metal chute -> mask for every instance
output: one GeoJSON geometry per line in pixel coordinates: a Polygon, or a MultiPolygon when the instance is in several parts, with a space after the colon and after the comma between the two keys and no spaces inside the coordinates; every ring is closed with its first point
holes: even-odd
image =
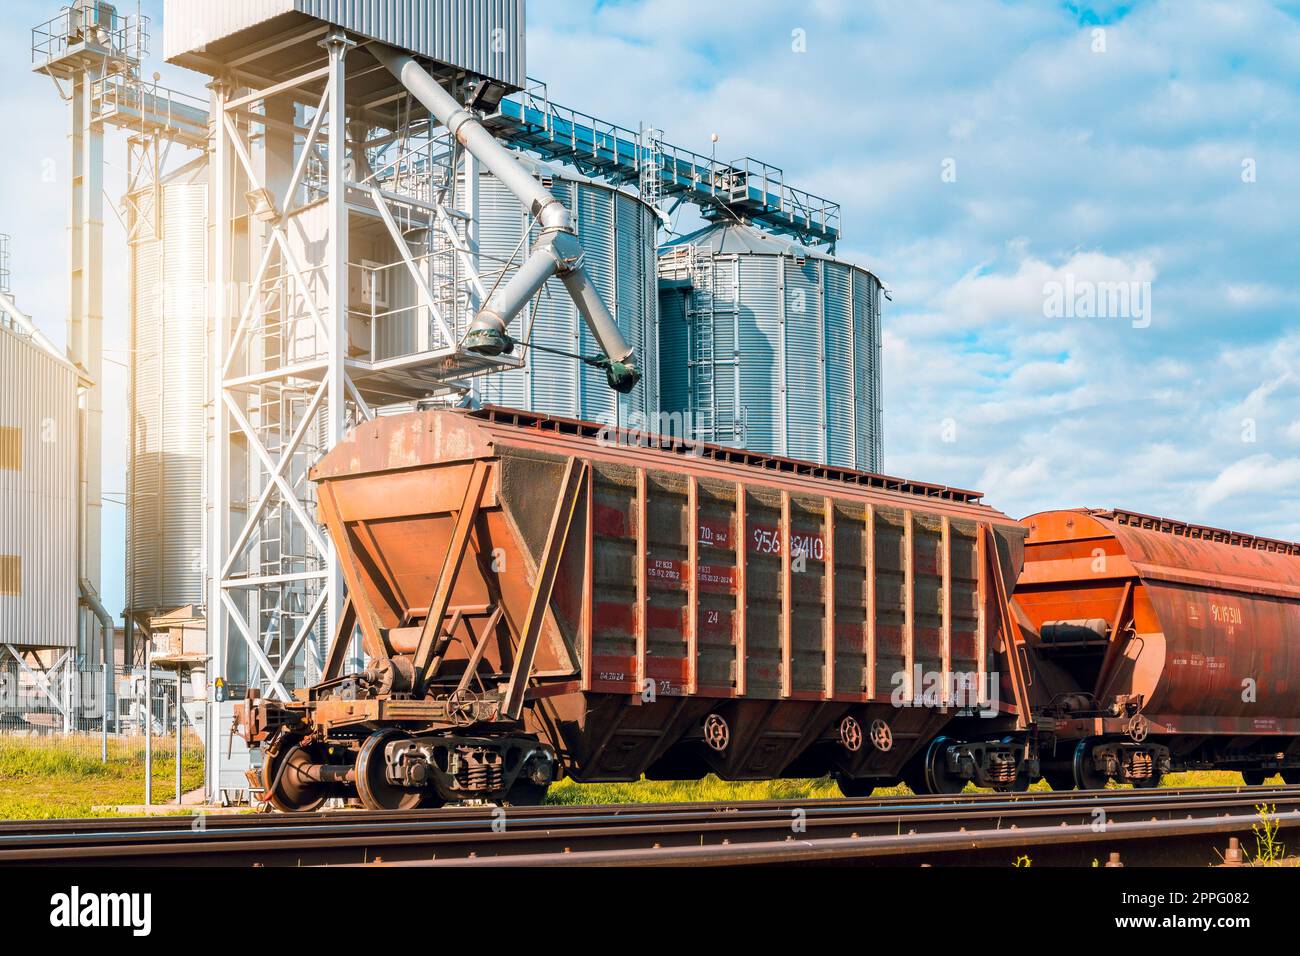
{"type": "Polygon", "coordinates": [[[476,315],[465,339],[466,348],[484,355],[497,355],[512,350],[513,342],[507,331],[509,323],[552,276],[559,276],[604,354],[603,365],[611,388],[623,394],[631,391],[642,378],[633,348],[629,345],[584,268],[582,251],[569,211],[465,108],[410,56],[384,44],[372,43],[368,49],[439,122],[522,202],[541,226],[541,238],[513,278],[498,289],[476,315]]]}

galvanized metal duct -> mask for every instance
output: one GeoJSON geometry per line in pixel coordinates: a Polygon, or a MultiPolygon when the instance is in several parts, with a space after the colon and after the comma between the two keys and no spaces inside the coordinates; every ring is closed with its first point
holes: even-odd
{"type": "MultiPolygon", "coordinates": [[[[84,578],[80,578],[79,585],[81,599],[99,621],[101,625],[103,662],[102,679],[103,710],[101,719],[104,733],[107,734],[111,717],[115,710],[113,687],[110,676],[113,670],[113,651],[114,619],[104,606],[92,584],[84,578]]],[[[114,717],[112,723],[117,723],[114,717]]]]}
{"type": "Polygon", "coordinates": [[[114,630],[114,619],[104,606],[94,588],[85,578],[79,580],[79,585],[82,599],[101,623],[107,635],[111,636],[114,630]]]}
{"type": "Polygon", "coordinates": [[[560,276],[605,356],[604,364],[610,386],[621,393],[630,392],[641,378],[634,353],[587,275],[570,213],[482,124],[421,67],[414,58],[384,44],[372,43],[368,49],[432,115],[447,127],[454,137],[514,194],[537,219],[544,234],[530,256],[511,281],[498,290],[476,316],[466,338],[466,348],[489,356],[508,351],[513,345],[506,331],[508,324],[553,274],[560,276]]]}
{"type": "Polygon", "coordinates": [[[39,329],[31,318],[18,307],[13,297],[9,293],[0,291],[0,311],[7,315],[12,322],[27,335],[41,348],[55,358],[66,364],[70,364],[62,351],[57,348],[39,329]]]}

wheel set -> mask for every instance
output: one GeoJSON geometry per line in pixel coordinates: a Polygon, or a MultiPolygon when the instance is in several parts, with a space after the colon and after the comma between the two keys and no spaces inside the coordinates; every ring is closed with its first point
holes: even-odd
{"type": "MultiPolygon", "coordinates": [[[[267,749],[260,776],[263,804],[283,813],[305,813],[320,810],[330,798],[343,798],[371,811],[404,811],[439,808],[448,802],[444,794],[448,773],[442,772],[443,785],[435,784],[433,765],[423,744],[401,729],[389,728],[370,734],[354,753],[344,750],[346,763],[329,763],[332,754],[343,747],[315,748],[287,738],[267,749]]],[[[530,740],[524,757],[517,762],[508,790],[504,785],[511,777],[492,773],[493,767],[482,759],[484,750],[462,755],[460,781],[464,787],[463,799],[487,799],[509,806],[537,806],[544,802],[554,775],[554,753],[530,740]],[[469,757],[481,758],[475,764],[469,757]]]]}

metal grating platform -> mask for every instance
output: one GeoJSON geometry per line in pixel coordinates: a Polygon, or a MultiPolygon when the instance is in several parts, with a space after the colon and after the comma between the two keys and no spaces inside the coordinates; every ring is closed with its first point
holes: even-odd
{"type": "Polygon", "coordinates": [[[648,136],[551,102],[544,83],[533,80],[525,91],[502,100],[498,113],[487,118],[486,125],[499,137],[542,158],[572,163],[584,172],[620,183],[639,183],[648,166],[658,177],[661,195],[693,203],[708,215],[724,215],[728,211],[738,218],[747,218],[773,233],[791,236],[807,244],[835,245],[841,235],[841,206],[833,202],[786,184],[783,170],[749,157],[727,163],[661,141],[657,135],[648,136]]]}

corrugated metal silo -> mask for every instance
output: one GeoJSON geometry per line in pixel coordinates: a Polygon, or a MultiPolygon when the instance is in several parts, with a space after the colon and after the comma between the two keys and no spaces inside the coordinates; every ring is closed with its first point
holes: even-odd
{"type": "Polygon", "coordinates": [[[156,185],[130,197],[132,240],[129,253],[132,357],[129,392],[130,456],[128,466],[127,527],[127,611],[149,616],[190,604],[204,605],[204,460],[206,417],[206,365],[207,173],[202,160],[169,175],[156,185]]]}
{"type": "Polygon", "coordinates": [[[22,649],[76,649],[78,641],[78,449],[80,443],[76,368],[0,318],[0,642],[22,649]]]}
{"type": "Polygon", "coordinates": [[[660,256],[660,362],[663,368],[662,411],[691,415],[691,430],[699,439],[756,451],[874,472],[881,468],[880,319],[881,284],[873,274],[851,264],[737,223],[719,223],[666,245],[660,256]]]}
{"type": "MultiPolygon", "coordinates": [[[[574,171],[550,166],[521,155],[520,159],[572,213],[591,277],[630,344],[640,357],[646,376],[627,397],[610,390],[604,372],[569,357],[531,349],[524,368],[490,375],[479,383],[479,396],[485,402],[550,414],[644,428],[658,409],[658,350],[655,260],[658,219],[654,210],[634,195],[590,179],[574,171]]],[[[489,292],[498,281],[507,282],[537,237],[535,228],[530,232],[531,216],[500,181],[486,171],[480,173],[478,191],[478,238],[482,271],[489,292]],[[520,245],[527,231],[529,243],[520,245]]],[[[512,336],[551,349],[586,356],[600,355],[600,349],[559,280],[553,278],[533,305],[511,323],[512,336]]]]}

